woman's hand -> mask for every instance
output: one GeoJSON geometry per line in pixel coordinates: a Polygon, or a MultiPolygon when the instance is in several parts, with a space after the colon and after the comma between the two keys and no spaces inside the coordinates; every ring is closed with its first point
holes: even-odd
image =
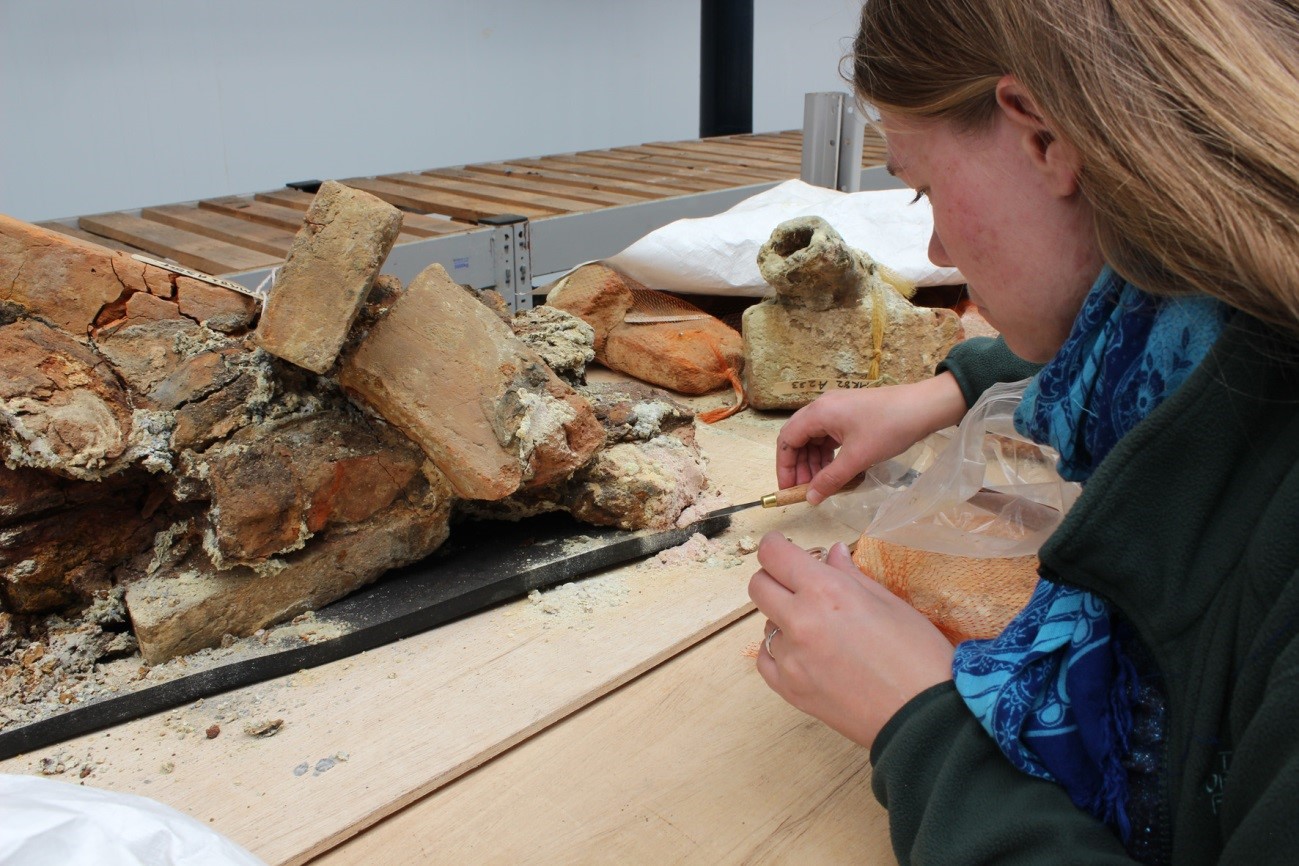
{"type": "Polygon", "coordinates": [[[832,547],[824,563],[777,533],[767,533],[757,549],[761,569],[752,576],[748,592],[760,611],[767,616],[766,635],[779,628],[759,652],[757,668],[769,686],[788,702],[863,746],[870,747],[885,722],[916,694],[950,678],[954,648],[927,618],[864,574],[853,563],[846,547],[840,543],[832,547]]]}
{"type": "Polygon", "coordinates": [[[830,391],[796,412],[782,428],[777,440],[777,479],[780,489],[811,482],[806,501],[814,506],[843,487],[850,479],[876,463],[901,453],[923,437],[958,422],[968,407],[953,375],[946,373],[918,383],[858,390],[830,391]]]}

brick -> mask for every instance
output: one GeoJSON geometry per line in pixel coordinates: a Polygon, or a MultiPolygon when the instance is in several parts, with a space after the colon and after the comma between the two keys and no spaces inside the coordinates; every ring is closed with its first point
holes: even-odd
{"type": "Polygon", "coordinates": [[[204,549],[195,543],[175,564],[131,583],[126,593],[126,602],[144,660],[152,665],[177,655],[219,644],[224,634],[244,635],[329,603],[369,583],[387,571],[422,559],[447,539],[452,496],[435,469],[422,475],[427,484],[420,495],[399,499],[364,522],[331,526],[308,546],[275,562],[273,567],[256,570],[240,567],[221,570],[213,566],[204,549]]]}
{"type": "Polygon", "coordinates": [[[315,197],[266,302],[256,332],[256,342],[268,352],[315,373],[324,373],[333,366],[351,327],[401,228],[402,212],[373,195],[327,180],[315,197]]]}
{"type": "Polygon", "coordinates": [[[73,237],[0,215],[0,301],[10,301],[74,336],[83,337],[103,308],[134,292],[145,292],[166,298],[171,296],[172,275],[166,271],[137,261],[124,252],[111,250],[73,237]]]}
{"type": "Polygon", "coordinates": [[[418,443],[462,498],[492,500],[506,497],[522,486],[544,485],[584,465],[603,442],[604,432],[589,403],[562,381],[487,307],[453,281],[440,265],[432,265],[418,275],[355,349],[344,356],[337,378],[343,387],[418,443]]]}
{"type": "Polygon", "coordinates": [[[252,298],[229,289],[185,277],[178,277],[176,281],[177,300],[181,314],[207,327],[226,333],[241,332],[249,327],[258,311],[258,303],[252,298]]]}

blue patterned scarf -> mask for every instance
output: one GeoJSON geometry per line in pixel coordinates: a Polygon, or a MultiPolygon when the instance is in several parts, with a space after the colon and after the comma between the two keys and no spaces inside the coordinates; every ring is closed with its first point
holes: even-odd
{"type": "MultiPolygon", "coordinates": [[[[1079,589],[1040,579],[1027,605],[996,639],[964,642],[957,647],[953,668],[957,690],[1012,764],[1025,773],[1061,783],[1074,803],[1114,828],[1125,841],[1131,832],[1126,814],[1127,782],[1122,760],[1127,753],[1136,673],[1116,638],[1110,606],[1104,599],[1079,589]]],[[[1085,481],[1117,442],[1185,380],[1206,354],[1224,326],[1227,308],[1209,297],[1163,298],[1143,293],[1106,267],[1091,289],[1063,347],[1030,383],[1014,421],[1019,432],[1060,452],[1059,473],[1068,480],[1085,481]]]]}

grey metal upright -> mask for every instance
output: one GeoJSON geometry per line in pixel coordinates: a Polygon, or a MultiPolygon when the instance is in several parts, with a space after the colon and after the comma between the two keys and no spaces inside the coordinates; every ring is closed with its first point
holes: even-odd
{"type": "Polygon", "coordinates": [[[490,247],[495,288],[504,298],[514,314],[533,307],[533,296],[529,223],[526,217],[513,214],[504,214],[480,220],[481,224],[493,226],[494,230],[490,240],[490,247]]]}
{"type": "Polygon", "coordinates": [[[840,92],[820,92],[805,94],[801,178],[804,182],[845,192],[860,191],[862,154],[865,138],[865,120],[851,95],[840,92]]]}

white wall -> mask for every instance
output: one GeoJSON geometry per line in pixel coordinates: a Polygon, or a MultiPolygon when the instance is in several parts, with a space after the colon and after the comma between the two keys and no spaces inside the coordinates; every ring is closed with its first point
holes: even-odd
{"type": "MultiPolygon", "coordinates": [[[[612,0],[0,0],[0,212],[33,221],[269,189],[293,180],[367,175],[665,140],[698,136],[699,0],[616,1],[612,0]]],[[[803,92],[846,89],[836,70],[859,11],[858,0],[755,0],[755,132],[801,127],[803,92]]]]}

